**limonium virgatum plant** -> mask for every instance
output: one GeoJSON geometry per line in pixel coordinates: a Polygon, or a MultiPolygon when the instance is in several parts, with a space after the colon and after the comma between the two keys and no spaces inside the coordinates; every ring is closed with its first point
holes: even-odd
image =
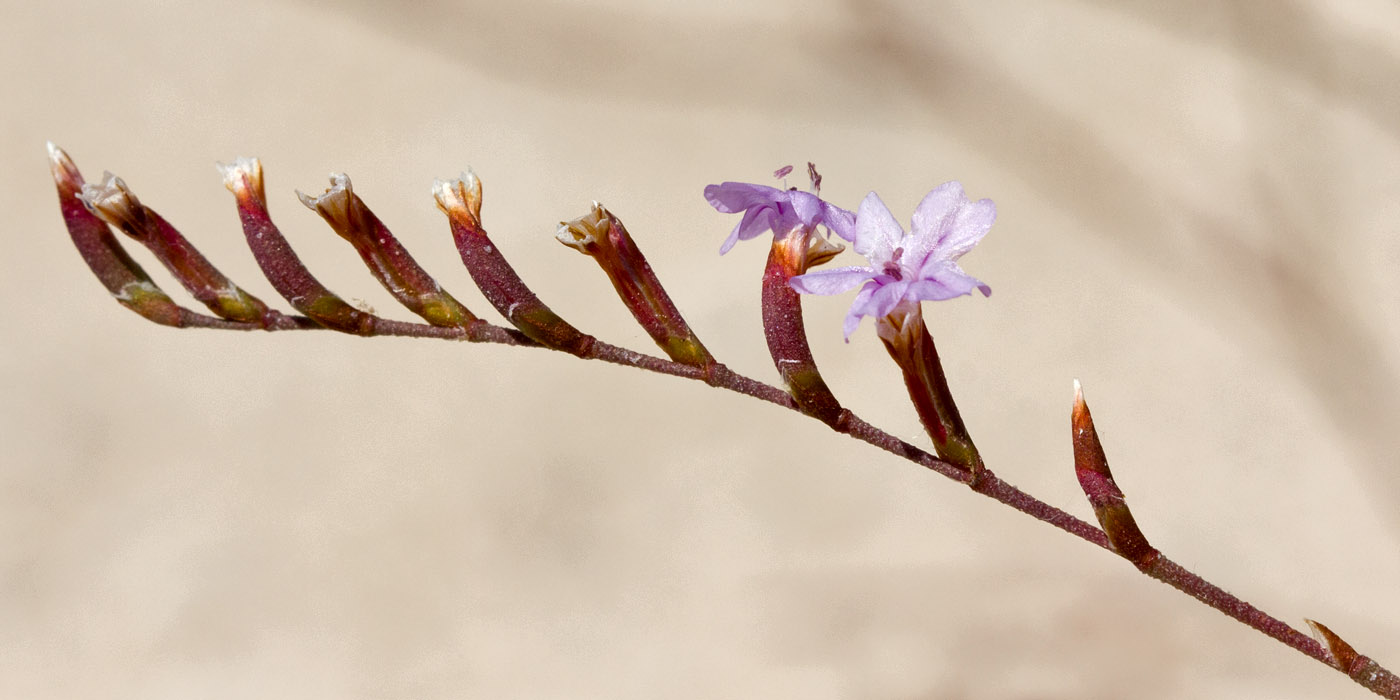
{"type": "MultiPolygon", "coordinates": [[[[432,186],[437,206],[446,215],[461,259],[486,299],[510,324],[498,327],[476,315],[428,275],[353,190],[347,175],[331,175],[331,187],[319,196],[297,196],[352,245],[388,293],[426,323],[395,321],[353,306],[321,284],[302,263],[269,216],[260,162],[244,158],[219,167],[234,198],[248,244],[265,277],[298,313],[276,311],[226,278],[183,236],[110,172],[97,184],[86,183],[70,158],[50,143],[49,153],[62,215],[78,251],[101,282],[121,304],[151,321],[168,326],[270,331],[328,329],[361,336],[411,336],[538,347],[700,381],[812,416],[836,431],[878,447],[1118,555],[1146,574],[1342,673],[1384,698],[1400,698],[1400,677],[1361,654],[1323,624],[1310,620],[1311,638],[1171,561],[1147,541],[1114,481],[1077,380],[1071,417],[1075,474],[1099,522],[1099,528],[1045,503],[999,479],[984,463],[958,412],[920,305],[991,289],[962,270],[957,261],[987,235],[996,215],[991,200],[968,201],[959,182],[947,182],[931,190],[915,208],[906,232],[876,193],[868,194],[854,213],[820,198],[821,177],[809,163],[810,190],[733,182],[707,186],[704,196],[718,212],[743,215],[719,251],[771,232],[772,242],[761,284],[762,319],[768,347],[785,389],[734,373],[712,356],[683,318],[619,218],[596,202],[583,217],[561,224],[556,235],[561,242],[593,258],[612,282],[621,300],[669,359],[646,355],[606,343],[575,328],[545,305],[516,273],[482,226],[482,182],[470,172],[432,186]],[[902,374],[913,406],[934,447],[936,457],[873,426],[843,407],[822,377],[808,345],[801,312],[800,294],[840,294],[859,287],[842,328],[848,342],[866,316],[902,374]],[[143,244],[212,315],[185,308],[166,295],[125,251],[112,227],[143,244]],[[843,251],[847,241],[868,264],[815,270],[843,251]]],[[[791,168],[773,173],[785,184],[791,168]]]]}

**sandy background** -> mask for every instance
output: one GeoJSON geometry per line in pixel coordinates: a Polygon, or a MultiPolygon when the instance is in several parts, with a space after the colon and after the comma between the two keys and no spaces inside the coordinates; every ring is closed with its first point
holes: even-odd
{"type": "MultiPolygon", "coordinates": [[[[396,318],[408,317],[362,270],[356,254],[292,197],[341,169],[423,263],[472,308],[484,312],[428,193],[431,180],[473,166],[485,182],[487,228],[542,297],[577,325],[610,341],[652,351],[592,264],[552,240],[553,227],[599,199],[624,219],[709,347],[736,370],[773,380],[757,321],[761,244],[714,255],[733,222],[705,205],[702,186],[727,179],[762,181],[780,164],[818,162],[829,198],[850,207],[875,188],[903,221],[925,191],[949,178],[998,203],[999,222],[963,265],[996,293],[927,308],[965,417],[993,469],[1045,500],[1090,518],[1069,467],[1070,379],[1083,379],[1115,470],[1149,536],[1171,556],[1295,624],[1315,616],[1378,659],[1400,665],[1400,236],[1400,11],[1390,2],[1122,2],[1074,1],[687,3],[181,3],[135,0],[122,3],[4,3],[0,33],[0,241],[0,696],[8,698],[1034,698],[1365,697],[1344,678],[1142,577],[1114,557],[790,413],[690,383],[534,351],[411,340],[170,330],[146,323],[109,300],[66,240],[48,177],[44,140],[65,146],[90,180],[111,168],[247,289],[276,301],[243,245],[232,202],[211,163],[244,154],[263,158],[274,217],[323,282],[396,318]]],[[[898,379],[868,325],[846,346],[838,330],[848,297],[808,302],[808,326],[825,373],[847,404],[878,425],[923,443],[898,379]]],[[[146,254],[137,256],[170,292],[179,289],[146,254]]]]}

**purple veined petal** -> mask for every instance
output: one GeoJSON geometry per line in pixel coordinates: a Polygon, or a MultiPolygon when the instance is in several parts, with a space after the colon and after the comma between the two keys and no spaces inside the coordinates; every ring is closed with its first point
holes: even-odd
{"type": "Polygon", "coordinates": [[[760,206],[745,210],[740,222],[735,228],[721,251],[721,255],[725,252],[736,242],[740,240],[750,240],[770,230],[774,221],[772,207],[760,206]]]}
{"type": "Polygon", "coordinates": [[[868,315],[879,317],[887,316],[905,297],[911,283],[908,279],[880,286],[871,296],[867,306],[869,310],[868,315]]]}
{"type": "Polygon", "coordinates": [[[815,226],[821,218],[823,202],[816,196],[806,192],[791,190],[786,193],[792,211],[804,226],[810,228],[815,226]]]}
{"type": "Polygon", "coordinates": [[[768,230],[771,219],[769,215],[771,207],[754,207],[756,208],[743,211],[743,217],[729,234],[729,238],[724,238],[724,245],[720,245],[720,255],[729,252],[729,248],[734,248],[735,243],[741,241],[747,241],[768,230]]]}
{"type": "Polygon", "coordinates": [[[996,212],[994,203],[989,199],[983,199],[976,202],[964,203],[952,216],[945,220],[945,228],[935,249],[938,257],[950,260],[956,260],[968,252],[984,238],[995,220],[996,212]]]}
{"type": "Polygon", "coordinates": [[[781,235],[804,225],[789,201],[779,201],[764,210],[768,212],[768,229],[773,231],[777,235],[781,235]]]}
{"type": "Polygon", "coordinates": [[[939,243],[945,222],[966,200],[962,185],[956,181],[950,181],[942,184],[932,190],[924,197],[916,208],[911,218],[911,245],[905,249],[905,260],[913,267],[918,268],[939,243]]]}
{"type": "Polygon", "coordinates": [[[966,202],[964,190],[960,182],[950,181],[937,186],[924,197],[916,208],[911,220],[911,231],[916,235],[927,235],[935,230],[942,221],[956,210],[960,204],[966,202]]]}
{"type": "Polygon", "coordinates": [[[843,330],[845,341],[849,344],[849,337],[858,327],[862,318],[867,314],[866,309],[869,299],[880,286],[872,281],[860,290],[854,300],[843,322],[843,330]]]}
{"type": "Polygon", "coordinates": [[[822,217],[823,222],[831,231],[844,240],[854,242],[856,234],[855,214],[849,211],[823,201],[822,204],[823,208],[822,217]]]}
{"type": "Polygon", "coordinates": [[[723,243],[719,252],[720,256],[725,254],[736,245],[739,240],[739,233],[740,227],[736,226],[727,239],[723,243]]]}
{"type": "Polygon", "coordinates": [[[975,289],[980,290],[984,296],[990,296],[991,290],[989,286],[964,272],[955,262],[945,260],[926,266],[930,269],[922,270],[917,281],[911,284],[906,297],[927,301],[940,301],[971,293],[975,289]]]}
{"type": "Polygon", "coordinates": [[[876,271],[868,267],[850,266],[811,272],[791,278],[788,284],[796,291],[803,294],[829,295],[842,293],[851,289],[870,279],[876,275],[876,271]]]}
{"type": "Polygon", "coordinates": [[[769,186],[736,182],[726,182],[716,185],[708,185],[704,192],[706,200],[717,210],[722,213],[736,213],[753,207],[787,199],[787,192],[769,186]]]}
{"type": "Polygon", "coordinates": [[[879,268],[892,259],[893,252],[903,237],[903,230],[883,202],[875,192],[869,192],[862,202],[856,217],[856,232],[853,246],[856,251],[866,257],[874,267],[879,268]]]}

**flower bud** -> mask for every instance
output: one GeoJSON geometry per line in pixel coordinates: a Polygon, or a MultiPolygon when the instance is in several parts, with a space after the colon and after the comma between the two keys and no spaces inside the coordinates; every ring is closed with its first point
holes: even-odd
{"type": "Polygon", "coordinates": [[[264,303],[241,289],[212,265],[189,241],[155,211],[142,204],[122,179],[106,172],[100,185],[86,184],[82,186],[82,199],[93,213],[106,222],[146,246],[191,294],[219,317],[237,322],[261,324],[268,319],[270,310],[264,303]]]}
{"type": "Polygon", "coordinates": [[[257,159],[237,158],[233,164],[218,164],[226,186],[235,196],[243,229],[249,246],[264,275],[279,293],[296,309],[325,327],[344,332],[365,335],[373,335],[376,317],[353,307],[319,283],[303,264],[270,218],[265,200],[261,164],[257,159]]]}
{"type": "Polygon", "coordinates": [[[572,221],[562,222],[555,236],[560,242],[593,258],[608,276],[619,296],[641,326],[673,361],[700,367],[712,365],[715,361],[682,317],[647,261],[621,222],[613,214],[596,202],[589,213],[572,221]]]}
{"type": "Polygon", "coordinates": [[[1133,518],[1123,493],[1113,478],[1079,382],[1075,380],[1075,398],[1072,413],[1072,434],[1076,476],[1114,550],[1139,568],[1145,570],[1159,557],[1158,552],[1150,545],[1133,518]]]}
{"type": "Polygon", "coordinates": [[[586,357],[595,341],[593,337],[580,332],[544,305],[520,278],[490,239],[481,225],[481,207],[482,189],[480,180],[468,169],[460,178],[448,181],[436,180],[432,186],[437,207],[447,215],[455,242],[464,264],[487,300],[508,320],[528,337],[548,347],[586,357]]]}
{"type": "Polygon", "coordinates": [[[77,250],[94,274],[114,298],[124,306],[152,321],[163,325],[180,326],[183,310],[155,284],[139,265],[125,251],[105,223],[88,209],[81,198],[84,180],[70,157],[53,143],[47,143],[51,171],[58,192],[63,219],[77,250]]]}
{"type": "Polygon", "coordinates": [[[373,275],[401,304],[433,325],[467,327],[479,319],[449,294],[420,266],[380,220],[354,192],[349,178],[344,174],[331,174],[331,187],[315,198],[298,191],[298,196],[304,205],[316,212],[343,238],[354,246],[373,275]]]}
{"type": "Polygon", "coordinates": [[[1400,676],[1386,669],[1369,657],[1360,654],[1348,643],[1323,624],[1313,620],[1304,618],[1323,644],[1333,665],[1361,685],[1384,697],[1400,697],[1400,676]]]}

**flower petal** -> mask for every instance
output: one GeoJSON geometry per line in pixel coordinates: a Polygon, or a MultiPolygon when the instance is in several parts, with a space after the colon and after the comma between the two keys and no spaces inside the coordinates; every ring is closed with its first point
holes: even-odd
{"type": "Polygon", "coordinates": [[[906,298],[930,301],[940,301],[971,293],[975,289],[980,290],[984,296],[990,296],[991,290],[989,286],[965,273],[956,263],[948,260],[938,261],[931,261],[926,270],[920,270],[919,278],[910,286],[906,298]]]}
{"type": "Polygon", "coordinates": [[[956,212],[945,234],[941,237],[937,250],[940,256],[950,260],[956,260],[969,251],[983,239],[994,222],[996,215],[995,204],[989,199],[983,199],[976,202],[966,203],[956,212]]]}
{"type": "Polygon", "coordinates": [[[873,282],[868,284],[860,290],[854,300],[843,323],[843,331],[845,339],[849,344],[849,337],[858,327],[863,316],[869,315],[866,310],[869,298],[880,286],[873,282]]]}
{"type": "Polygon", "coordinates": [[[811,272],[791,278],[788,283],[793,289],[803,294],[811,294],[830,295],[845,292],[874,277],[878,273],[869,267],[850,266],[811,272]]]}
{"type": "Polygon", "coordinates": [[[787,200],[787,192],[769,186],[736,182],[726,182],[716,185],[708,185],[704,192],[706,200],[717,210],[722,213],[735,213],[757,206],[787,200]]]}
{"type": "Polygon", "coordinates": [[[868,259],[873,267],[880,268],[890,261],[904,233],[902,228],[876,193],[871,191],[861,203],[856,218],[856,231],[853,248],[868,259]]]}
{"type": "Polygon", "coordinates": [[[769,230],[771,207],[762,206],[745,210],[740,222],[735,227],[720,249],[720,255],[726,254],[739,240],[749,240],[769,230]]]}
{"type": "Polygon", "coordinates": [[[919,203],[911,219],[911,230],[915,235],[924,236],[934,231],[944,219],[957,210],[959,206],[967,201],[962,184],[957,181],[949,181],[934,188],[919,203]]]}
{"type": "Polygon", "coordinates": [[[918,242],[913,252],[919,257],[911,257],[911,264],[918,266],[920,258],[938,258],[948,260],[956,260],[966,253],[986,235],[995,218],[995,205],[990,199],[984,199],[974,203],[967,201],[961,183],[953,181],[939,186],[924,197],[912,219],[912,230],[918,242]]]}
{"type": "Polygon", "coordinates": [[[856,235],[856,218],[854,213],[823,201],[823,208],[822,219],[824,224],[839,237],[845,240],[854,242],[856,235]]]}
{"type": "Polygon", "coordinates": [[[869,315],[880,317],[886,316],[904,299],[911,284],[911,280],[902,280],[880,286],[871,296],[867,306],[870,311],[869,315]]]}
{"type": "Polygon", "coordinates": [[[806,192],[791,190],[786,193],[792,210],[803,225],[809,228],[816,226],[822,214],[822,201],[816,196],[806,192]]]}
{"type": "Polygon", "coordinates": [[[938,244],[945,220],[957,210],[966,200],[962,185],[956,181],[950,181],[942,184],[930,191],[920,202],[911,218],[911,244],[906,250],[905,260],[913,267],[917,268],[938,244]]]}

